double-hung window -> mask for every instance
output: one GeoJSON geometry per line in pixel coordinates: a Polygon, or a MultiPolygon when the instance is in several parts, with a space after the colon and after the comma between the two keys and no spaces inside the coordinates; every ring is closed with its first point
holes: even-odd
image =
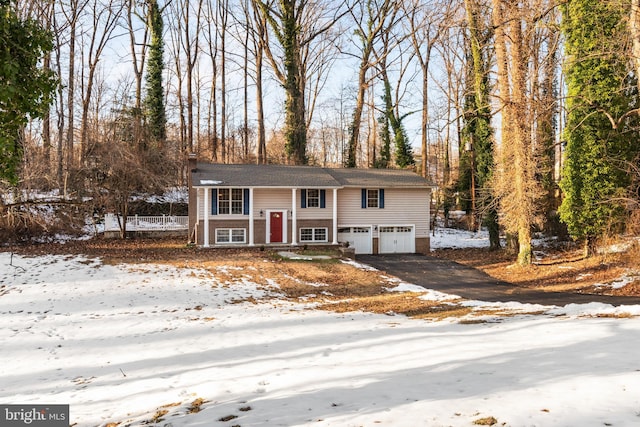
{"type": "Polygon", "coordinates": [[[384,209],[384,189],[364,189],[363,187],[361,194],[361,208],[365,209],[368,208],[377,208],[384,209]]]}
{"type": "Polygon", "coordinates": [[[301,189],[301,208],[317,208],[324,209],[326,206],[326,189],[301,189]]]}
{"type": "Polygon", "coordinates": [[[367,208],[377,208],[379,205],[379,190],[375,189],[367,189],[367,208]]]}
{"type": "Polygon", "coordinates": [[[243,189],[239,188],[226,189],[218,189],[218,214],[224,215],[227,214],[243,214],[244,198],[244,193],[243,189]]]}
{"type": "Polygon", "coordinates": [[[307,207],[310,208],[316,208],[320,206],[320,190],[316,189],[308,189],[306,194],[307,200],[307,207]]]}

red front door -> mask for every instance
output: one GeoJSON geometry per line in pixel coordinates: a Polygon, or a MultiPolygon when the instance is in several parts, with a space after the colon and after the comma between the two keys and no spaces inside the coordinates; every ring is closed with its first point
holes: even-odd
{"type": "Polygon", "coordinates": [[[283,226],[282,213],[280,212],[270,212],[270,243],[279,243],[283,242],[283,238],[282,227],[283,226]]]}

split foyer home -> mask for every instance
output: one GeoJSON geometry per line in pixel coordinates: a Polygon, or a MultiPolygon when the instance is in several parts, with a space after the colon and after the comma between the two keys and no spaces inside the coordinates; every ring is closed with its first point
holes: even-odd
{"type": "Polygon", "coordinates": [[[191,241],[202,247],[335,245],[347,243],[359,254],[396,253],[429,253],[430,200],[433,184],[411,171],[383,169],[336,169],[306,166],[227,164],[198,163],[194,157],[189,158],[189,235],[191,241]]]}

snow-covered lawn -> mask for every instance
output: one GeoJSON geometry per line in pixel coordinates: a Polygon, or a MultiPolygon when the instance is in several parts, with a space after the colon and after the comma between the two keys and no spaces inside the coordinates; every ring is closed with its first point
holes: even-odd
{"type": "Polygon", "coordinates": [[[640,315],[640,306],[615,308],[604,305],[541,308],[546,314],[495,318],[485,323],[462,324],[456,319],[434,322],[366,313],[338,314],[314,310],[312,306],[278,299],[276,293],[243,279],[240,270],[234,283],[221,283],[212,272],[161,265],[104,265],[98,260],[69,256],[20,257],[0,252],[0,403],[70,403],[71,423],[80,427],[110,424],[174,426],[472,426],[475,421],[491,417],[504,426],[631,426],[640,424],[640,317],[625,317],[624,313],[640,315]],[[249,302],[246,298],[270,295],[275,297],[249,302]],[[192,405],[201,411],[189,413],[192,405]]]}
{"type": "Polygon", "coordinates": [[[431,250],[450,248],[454,249],[461,248],[489,248],[489,233],[484,229],[480,230],[476,233],[452,228],[437,227],[430,237],[431,250]]]}

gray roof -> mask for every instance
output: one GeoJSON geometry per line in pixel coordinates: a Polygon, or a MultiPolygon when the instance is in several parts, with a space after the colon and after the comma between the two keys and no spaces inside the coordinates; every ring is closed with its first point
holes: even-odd
{"type": "Polygon", "coordinates": [[[193,186],[198,187],[270,187],[293,188],[328,188],[361,187],[434,187],[429,181],[411,171],[386,169],[336,169],[307,166],[234,164],[218,164],[198,163],[196,169],[192,171],[193,186]]]}
{"type": "Polygon", "coordinates": [[[424,178],[412,171],[407,170],[389,169],[367,169],[345,168],[339,169],[325,169],[325,171],[331,175],[344,187],[374,187],[378,186],[389,187],[434,187],[434,185],[424,178]]]}

